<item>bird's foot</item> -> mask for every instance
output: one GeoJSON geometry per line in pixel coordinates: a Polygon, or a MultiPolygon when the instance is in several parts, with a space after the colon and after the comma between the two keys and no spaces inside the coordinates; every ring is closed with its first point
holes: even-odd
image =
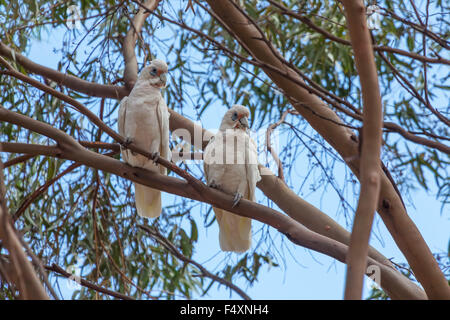
{"type": "Polygon", "coordinates": [[[237,192],[236,191],[233,201],[232,209],[233,208],[238,205],[240,201],[243,197],[243,195],[241,193],[237,192]]]}
{"type": "MultiPolygon", "coordinates": [[[[126,137],[124,142],[119,144],[120,148],[120,151],[123,152],[127,149],[130,144],[134,142],[134,139],[129,137],[126,137]]],[[[136,154],[134,152],[130,150],[128,151],[131,151],[132,156],[136,154]]]]}
{"type": "Polygon", "coordinates": [[[217,184],[214,180],[212,181],[207,185],[210,187],[216,189],[220,189],[221,185],[220,187],[220,184],[217,184]]]}
{"type": "Polygon", "coordinates": [[[152,153],[152,159],[154,164],[157,164],[157,160],[158,161],[160,157],[160,153],[159,152],[156,152],[152,153]]]}
{"type": "Polygon", "coordinates": [[[124,146],[122,147],[127,148],[130,144],[134,142],[134,139],[130,137],[126,137],[124,142],[120,144],[122,145],[120,146],[124,146]]]}

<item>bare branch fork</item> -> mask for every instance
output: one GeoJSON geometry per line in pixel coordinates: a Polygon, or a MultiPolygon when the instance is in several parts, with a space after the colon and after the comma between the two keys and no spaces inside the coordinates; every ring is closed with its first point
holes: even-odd
{"type": "Polygon", "coordinates": [[[271,153],[272,156],[277,164],[278,168],[278,178],[279,178],[284,181],[283,165],[277,154],[275,150],[273,150],[271,143],[271,135],[273,131],[274,130],[285,121],[286,116],[289,114],[297,114],[295,110],[291,109],[284,111],[280,119],[275,123],[271,124],[268,128],[266,132],[266,147],[267,151],[271,153]]]}

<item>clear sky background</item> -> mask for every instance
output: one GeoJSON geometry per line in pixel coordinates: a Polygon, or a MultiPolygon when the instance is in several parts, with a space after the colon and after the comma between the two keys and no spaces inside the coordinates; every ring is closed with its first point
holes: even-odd
{"type": "MultiPolygon", "coordinates": [[[[271,245],[284,252],[285,260],[281,267],[264,267],[259,276],[259,280],[251,287],[246,287],[243,281],[237,283],[252,299],[342,299],[343,295],[345,276],[345,265],[326,256],[291,244],[286,238],[273,230],[269,230],[275,241],[271,245]]],[[[450,219],[448,212],[441,212],[441,203],[435,199],[433,195],[436,190],[431,190],[430,195],[421,189],[412,193],[412,201],[406,201],[408,212],[433,252],[447,252],[447,247],[449,243],[450,219]]],[[[236,254],[227,254],[220,252],[218,244],[218,232],[217,223],[206,229],[199,225],[199,239],[195,251],[194,259],[213,271],[216,264],[226,259],[236,259],[236,254]]],[[[32,60],[49,67],[56,68],[61,55],[54,53],[53,48],[60,48],[63,42],[65,30],[61,28],[50,33],[43,33],[42,41],[34,41],[27,55],[32,60]]],[[[371,241],[372,245],[387,257],[392,258],[398,263],[406,261],[389,234],[380,218],[376,215],[371,241]]],[[[351,226],[342,214],[336,214],[339,201],[336,193],[329,187],[326,192],[308,193],[306,200],[328,214],[349,230],[351,226]]],[[[209,107],[201,119],[206,128],[213,129],[218,127],[222,117],[227,108],[220,105],[214,104],[209,107]]],[[[238,299],[239,297],[223,287],[215,286],[204,299],[238,299]]],[[[308,170],[307,159],[299,157],[296,161],[296,170],[299,176],[305,175],[308,170]]],[[[72,289],[69,285],[64,288],[65,281],[61,280],[61,289],[66,298],[70,298],[72,289]]],[[[338,168],[334,173],[337,181],[342,184],[344,175],[338,168]]],[[[259,190],[256,199],[263,204],[267,204],[267,200],[259,190]]],[[[171,203],[175,197],[166,194],[163,199],[164,203],[171,203]]],[[[256,234],[262,225],[254,221],[253,229],[256,234]]],[[[350,196],[348,200],[352,205],[356,206],[357,198],[350,196]]],[[[184,110],[186,114],[195,115],[195,109],[191,106],[192,110],[184,110]]],[[[281,135],[280,140],[281,145],[287,142],[286,136],[281,135]]],[[[195,209],[191,214],[200,214],[199,209],[195,209]]],[[[84,47],[80,46],[79,54],[83,53],[84,47]]],[[[365,296],[370,292],[366,286],[365,296]]],[[[299,187],[294,181],[294,190],[299,187]]]]}

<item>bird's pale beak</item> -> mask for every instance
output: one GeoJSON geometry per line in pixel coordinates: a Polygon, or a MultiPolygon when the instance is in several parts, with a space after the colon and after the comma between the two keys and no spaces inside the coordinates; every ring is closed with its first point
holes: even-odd
{"type": "Polygon", "coordinates": [[[161,73],[159,77],[160,79],[164,84],[165,85],[167,81],[167,73],[161,73]]]}
{"type": "Polygon", "coordinates": [[[247,117],[243,117],[239,119],[239,122],[243,127],[248,129],[249,128],[249,124],[248,119],[247,117]]]}

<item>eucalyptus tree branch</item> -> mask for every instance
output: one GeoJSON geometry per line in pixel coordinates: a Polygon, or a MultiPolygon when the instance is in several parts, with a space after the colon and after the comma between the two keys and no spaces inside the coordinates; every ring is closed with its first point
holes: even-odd
{"type": "Polygon", "coordinates": [[[17,164],[20,163],[24,162],[34,157],[30,155],[23,155],[7,161],[3,163],[4,168],[8,168],[9,167],[17,164]]]}
{"type": "Polygon", "coordinates": [[[386,12],[384,13],[380,13],[385,16],[389,16],[396,20],[397,20],[405,24],[410,26],[417,31],[422,33],[428,37],[433,40],[441,46],[446,49],[450,49],[450,41],[446,40],[444,36],[440,36],[440,35],[433,32],[428,28],[423,25],[419,25],[415,23],[401,17],[391,10],[390,10],[386,8],[379,8],[386,12]]]}
{"type": "MultiPolygon", "coordinates": [[[[389,67],[396,76],[402,80],[405,86],[408,86],[405,89],[409,90],[412,96],[416,97],[416,98],[441,121],[448,126],[450,126],[450,120],[443,115],[429,103],[429,101],[424,99],[410,82],[401,73],[387,58],[383,53],[379,52],[378,53],[382,59],[389,67]]],[[[399,83],[401,84],[400,80],[399,83]]]]}
{"type": "Polygon", "coordinates": [[[13,221],[17,221],[26,209],[40,196],[48,190],[48,188],[56,182],[65,175],[71,172],[82,165],[78,163],[74,163],[59,174],[51,179],[50,179],[45,183],[39,187],[32,193],[23,200],[22,203],[13,216],[13,221]]]}
{"type": "Polygon", "coordinates": [[[294,109],[289,109],[284,112],[278,121],[270,125],[266,131],[266,147],[267,151],[271,153],[272,156],[277,164],[278,168],[278,178],[279,178],[284,181],[284,176],[282,163],[277,154],[275,150],[274,151],[271,145],[271,135],[273,131],[274,130],[285,121],[286,116],[289,114],[296,113],[294,109]]]}
{"type": "MultiPolygon", "coordinates": [[[[44,184],[39,187],[32,193],[23,200],[22,203],[14,214],[13,217],[13,221],[16,222],[25,211],[36,199],[47,191],[50,187],[64,176],[82,165],[78,163],[73,163],[59,174],[45,182],[44,184]]],[[[111,156],[118,153],[118,151],[113,151],[104,155],[111,156]]]]}
{"type": "MultiPolygon", "coordinates": [[[[86,280],[82,278],[78,278],[76,279],[79,283],[81,285],[85,287],[93,290],[119,299],[126,300],[135,300],[135,299],[131,297],[118,292],[113,291],[99,286],[86,280]]],[[[49,271],[55,272],[56,273],[68,279],[72,279],[73,275],[65,270],[59,266],[55,264],[51,264],[53,265],[46,265],[45,268],[49,271]]]]}
{"type": "MultiPolygon", "coordinates": [[[[291,10],[287,8],[278,2],[273,0],[268,0],[271,4],[279,8],[281,13],[295,18],[299,20],[309,27],[313,30],[319,33],[328,39],[334,42],[349,46],[351,46],[351,42],[336,36],[316,25],[307,17],[291,10]]],[[[399,49],[386,46],[378,45],[374,45],[372,50],[379,52],[388,52],[398,54],[404,56],[426,63],[433,63],[450,65],[450,60],[440,57],[436,58],[432,58],[415,53],[406,51],[399,49]]]]}
{"type": "MultiPolygon", "coordinates": [[[[183,197],[208,203],[214,206],[242,216],[257,220],[273,227],[288,237],[293,243],[328,255],[344,263],[347,250],[347,246],[337,241],[312,231],[293,219],[265,206],[243,199],[237,206],[233,207],[233,196],[208,187],[198,180],[195,182],[202,187],[201,192],[190,182],[148,171],[144,169],[132,167],[112,158],[85,149],[71,137],[49,125],[5,109],[0,107],[0,121],[6,121],[55,139],[58,143],[58,147],[44,146],[28,148],[27,144],[1,143],[2,150],[6,152],[18,152],[22,153],[33,152],[33,154],[53,154],[57,150],[55,156],[61,158],[77,162],[93,168],[111,173],[138,183],[183,197]],[[72,143],[67,142],[72,139],[72,143]]],[[[426,298],[421,290],[398,272],[382,263],[370,258],[368,263],[377,267],[382,272],[382,281],[381,285],[393,298],[402,299],[421,299],[426,298]]]]}
{"type": "MultiPolygon", "coordinates": [[[[416,226],[407,214],[401,200],[387,176],[382,173],[381,182],[381,191],[378,203],[378,211],[386,226],[422,284],[431,295],[435,288],[429,282],[445,283],[446,280],[435,259],[416,226]]],[[[260,41],[264,36],[245,16],[242,11],[234,2],[229,0],[220,1],[206,0],[212,9],[239,37],[243,41],[256,57],[265,63],[273,65],[283,70],[295,77],[299,77],[295,71],[280,62],[278,55],[273,54],[273,49],[267,41],[260,41]]],[[[314,115],[294,104],[296,109],[309,123],[331,146],[337,150],[358,178],[360,174],[360,163],[358,153],[358,143],[352,139],[353,133],[345,127],[337,125],[314,115]]],[[[316,113],[328,119],[333,119],[338,123],[342,122],[340,118],[319,99],[316,95],[312,94],[286,77],[281,76],[268,68],[263,68],[266,74],[285,92],[310,107],[316,113]]]]}
{"type": "MultiPolygon", "coordinates": [[[[3,177],[3,164],[0,160],[0,238],[3,244],[8,250],[12,267],[9,271],[9,275],[20,293],[20,298],[23,299],[48,300],[49,298],[44,288],[30,262],[27,258],[23,249],[23,246],[19,237],[20,237],[14,227],[6,205],[5,194],[5,189],[3,177]]],[[[2,149],[0,146],[0,152],[2,149]]]]}
{"type": "Polygon", "coordinates": [[[369,242],[374,216],[378,201],[380,186],[380,153],[381,148],[383,115],[380,91],[371,40],[365,16],[365,7],[362,0],[353,1],[343,0],[351,42],[355,57],[355,63],[359,75],[362,92],[363,104],[363,114],[362,141],[360,171],[360,193],[354,219],[347,259],[347,269],[344,299],[361,299],[362,295],[363,285],[369,242]]]}
{"type": "Polygon", "coordinates": [[[192,265],[196,267],[200,272],[202,276],[212,279],[214,281],[224,285],[234,291],[239,295],[245,300],[251,300],[251,298],[240,288],[229,281],[214,274],[209,271],[199,263],[189,258],[184,255],[177,249],[173,243],[172,243],[160,233],[157,229],[142,225],[137,226],[146,232],[146,233],[164,247],[174,256],[181,261],[192,265]]]}
{"type": "Polygon", "coordinates": [[[23,67],[29,71],[43,76],[54,81],[59,84],[67,87],[79,92],[81,92],[94,97],[105,97],[117,99],[120,99],[128,94],[129,90],[125,87],[113,85],[100,84],[87,81],[71,75],[63,73],[36,63],[30,60],[19,53],[13,50],[2,42],[0,40],[0,55],[8,58],[23,66],[23,67]]]}
{"type": "Polygon", "coordinates": [[[29,257],[31,258],[31,261],[34,266],[37,270],[37,274],[40,275],[41,280],[45,285],[47,289],[53,297],[54,299],[59,300],[59,298],[57,294],[50,283],[48,276],[44,268],[44,266],[42,262],[36,255],[32,250],[28,243],[23,239],[23,235],[18,231],[16,229],[16,232],[17,236],[29,257]]]}
{"type": "Polygon", "coordinates": [[[431,148],[439,150],[447,154],[450,154],[450,147],[440,142],[427,139],[411,133],[408,131],[404,129],[399,125],[395,123],[391,122],[384,122],[384,128],[388,131],[396,132],[398,133],[408,140],[431,148]]]}
{"type": "MultiPolygon", "coordinates": [[[[135,51],[136,42],[144,24],[147,17],[149,16],[150,12],[146,12],[141,8],[139,8],[137,13],[134,17],[131,22],[131,26],[128,31],[123,42],[123,54],[125,66],[124,73],[124,79],[126,87],[130,90],[133,88],[135,83],[137,79],[138,69],[137,60],[136,56],[135,51]]],[[[155,10],[161,0],[146,0],[144,3],[146,7],[150,8],[151,10],[155,10]]]]}

